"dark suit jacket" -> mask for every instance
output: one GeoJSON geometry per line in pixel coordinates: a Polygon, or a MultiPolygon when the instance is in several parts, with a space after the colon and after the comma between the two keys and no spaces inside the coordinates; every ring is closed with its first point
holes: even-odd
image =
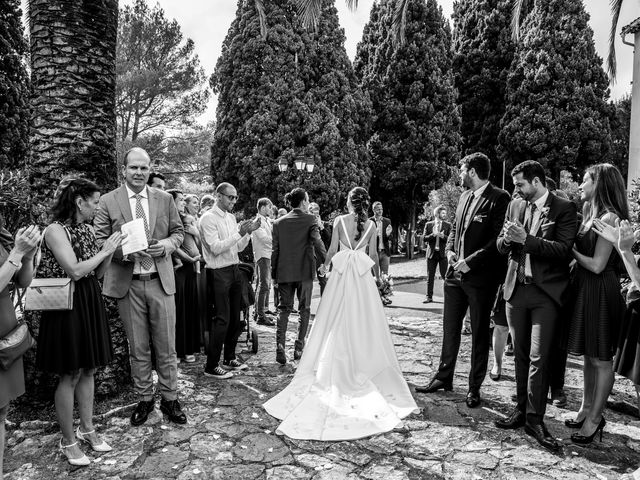
{"type": "MultiPolygon", "coordinates": [[[[556,196],[550,192],[543,211],[538,225],[532,225],[532,232],[528,234],[524,245],[506,242],[501,232],[497,240],[497,248],[503,254],[508,254],[509,263],[504,288],[504,298],[508,301],[511,297],[516,286],[518,261],[521,249],[530,255],[530,259],[533,282],[556,302],[561,306],[564,294],[569,284],[569,264],[571,260],[571,251],[577,231],[577,215],[575,203],[556,196]]],[[[506,218],[512,221],[518,220],[523,225],[527,203],[524,199],[515,199],[509,205],[506,218]]]]}
{"type": "Polygon", "coordinates": [[[333,230],[333,226],[330,222],[322,221],[323,229],[319,231],[321,238],[326,250],[328,250],[330,246],[332,237],[333,230]]]}
{"type": "Polygon", "coordinates": [[[274,222],[272,233],[272,254],[271,258],[272,276],[276,283],[290,283],[313,280],[316,274],[316,264],[315,257],[317,256],[318,262],[324,262],[326,255],[326,250],[321,239],[315,217],[297,208],[274,222]]]}
{"type": "MultiPolygon", "coordinates": [[[[391,225],[390,219],[386,218],[387,217],[382,217],[382,238],[384,246],[383,247],[385,253],[389,256],[391,255],[390,239],[386,232],[387,227],[391,225]]],[[[379,251],[379,238],[376,233],[376,246],[379,251]]],[[[376,226],[375,221],[375,216],[368,218],[375,223],[373,228],[377,227],[376,226]]]]}
{"type": "MultiPolygon", "coordinates": [[[[432,258],[434,255],[437,237],[433,232],[436,221],[435,220],[426,223],[424,228],[423,235],[426,246],[426,258],[432,258]]],[[[444,257],[447,240],[451,232],[451,224],[443,220],[440,232],[444,234],[444,238],[440,238],[440,252],[444,257]]]]}
{"type": "MultiPolygon", "coordinates": [[[[496,240],[502,228],[506,211],[510,200],[509,194],[505,191],[496,187],[489,183],[470,214],[470,221],[468,227],[464,229],[462,214],[469,196],[474,195],[471,190],[464,191],[461,196],[458,204],[454,223],[447,241],[446,250],[455,252],[459,259],[465,259],[470,271],[460,276],[463,281],[475,284],[485,284],[488,279],[501,281],[504,275],[506,266],[505,258],[499,254],[496,245],[496,240]],[[464,238],[463,252],[457,252],[460,237],[464,238]]],[[[447,273],[447,278],[453,277],[453,270],[450,266],[447,273]]]]}
{"type": "MultiPolygon", "coordinates": [[[[152,237],[165,247],[165,256],[154,258],[162,286],[166,294],[170,295],[175,293],[175,278],[171,255],[183,242],[184,229],[172,196],[166,192],[153,188],[148,188],[149,208],[149,227],[152,237]]],[[[126,187],[122,186],[100,197],[100,206],[94,220],[97,241],[100,247],[113,232],[120,231],[122,225],[133,219],[126,187]]],[[[103,293],[107,296],[117,298],[123,298],[128,292],[132,278],[134,266],[134,261],[123,261],[122,250],[120,246],[115,252],[104,278],[103,293]]]]}

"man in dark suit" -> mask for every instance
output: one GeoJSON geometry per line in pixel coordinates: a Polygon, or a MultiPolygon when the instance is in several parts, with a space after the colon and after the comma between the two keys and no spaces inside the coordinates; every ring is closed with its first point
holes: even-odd
{"type": "Polygon", "coordinates": [[[321,263],[325,261],[326,251],[321,239],[315,217],[308,213],[309,201],[308,195],[303,188],[296,188],[284,197],[292,207],[292,211],[280,218],[273,224],[272,237],[272,255],[271,259],[272,277],[278,285],[279,299],[279,316],[276,337],[277,344],[276,361],[281,364],[285,364],[287,360],[285,352],[286,337],[289,315],[293,309],[294,294],[297,294],[300,318],[299,323],[298,337],[295,343],[294,359],[298,360],[302,355],[309,322],[311,298],[314,278],[316,274],[316,259],[321,263]]]}
{"type": "Polygon", "coordinates": [[[445,248],[447,239],[451,231],[451,224],[445,220],[447,213],[446,207],[440,205],[434,209],[434,220],[426,223],[423,234],[426,245],[427,275],[428,273],[426,299],[423,303],[430,303],[432,301],[436,268],[439,267],[440,274],[444,279],[447,267],[447,259],[445,253],[445,248]]]}
{"type": "Polygon", "coordinates": [[[379,265],[379,270],[381,274],[388,274],[391,253],[390,244],[390,237],[392,230],[390,219],[383,217],[383,207],[381,202],[377,201],[373,203],[372,208],[374,215],[369,219],[374,222],[377,230],[377,238],[376,243],[378,251],[379,265]]]}
{"type": "Polygon", "coordinates": [[[158,388],[162,397],[160,408],[172,422],[184,424],[187,420],[177,399],[177,360],[175,346],[175,281],[171,253],[181,245],[183,240],[183,226],[171,195],[160,190],[146,186],[150,171],[150,160],[147,152],[135,146],[124,155],[123,172],[125,184],[101,197],[100,206],[94,222],[98,244],[102,245],[111,234],[121,230],[122,225],[136,219],[143,219],[149,246],[147,250],[123,256],[121,247],[116,251],[105,274],[103,289],[105,295],[117,299],[119,312],[128,338],[134,389],[140,400],[130,419],[134,426],[140,425],[146,421],[149,413],[154,409],[154,399],[150,342],[152,341],[156,359],[155,366],[158,376],[158,388]]]}
{"type": "Polygon", "coordinates": [[[543,422],[549,385],[549,362],[554,344],[560,310],[569,281],[569,267],[572,246],[576,235],[576,207],[572,202],[560,198],[548,191],[545,185],[545,173],[542,165],[535,161],[529,160],[517,165],[512,171],[514,188],[521,198],[513,200],[509,205],[504,226],[497,242],[498,250],[503,254],[508,254],[509,262],[504,287],[507,319],[513,336],[517,387],[517,406],[508,418],[494,422],[499,428],[512,429],[524,426],[527,433],[535,438],[544,447],[552,451],[558,450],[560,446],[547,430],[543,422]]]}
{"type": "Polygon", "coordinates": [[[456,212],[455,222],[447,241],[446,252],[449,265],[444,284],[444,308],[443,325],[444,333],[439,370],[427,386],[415,388],[420,392],[431,393],[440,389],[452,390],[453,379],[461,338],[463,320],[468,307],[470,311],[472,337],[471,369],[469,376],[469,387],[466,400],[467,407],[474,408],[480,405],[480,389],[486,373],[490,340],[490,315],[499,284],[503,278],[506,260],[498,254],[496,240],[502,228],[504,217],[510,198],[507,192],[494,186],[489,182],[490,166],[489,158],[481,153],[473,153],[460,160],[460,176],[462,185],[469,189],[461,195],[456,212]]]}
{"type": "MultiPolygon", "coordinates": [[[[331,242],[333,227],[331,223],[321,219],[320,212],[320,208],[318,204],[312,201],[309,205],[309,211],[315,218],[318,225],[319,231],[325,250],[328,250],[331,242]]],[[[320,295],[322,296],[327,283],[327,275],[318,275],[318,282],[320,286],[320,295]]],[[[323,264],[316,259],[316,264],[318,268],[323,264]]]]}

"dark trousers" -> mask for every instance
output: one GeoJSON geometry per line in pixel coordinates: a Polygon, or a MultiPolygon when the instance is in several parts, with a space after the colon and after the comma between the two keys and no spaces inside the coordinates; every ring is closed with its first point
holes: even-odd
{"type": "Polygon", "coordinates": [[[265,308],[268,308],[271,273],[271,258],[263,257],[256,262],[258,283],[257,288],[258,294],[256,304],[256,310],[258,319],[264,319],[265,315],[265,308]]]}
{"type": "Polygon", "coordinates": [[[439,267],[440,274],[443,279],[446,273],[447,267],[447,261],[446,257],[443,252],[435,251],[431,258],[427,258],[427,291],[426,295],[429,297],[433,297],[434,284],[435,278],[436,268],[439,267]]]}
{"type": "Polygon", "coordinates": [[[209,310],[213,315],[209,317],[211,324],[210,329],[210,344],[208,350],[206,369],[210,371],[219,365],[220,358],[224,347],[224,360],[229,361],[235,359],[235,353],[240,325],[241,301],[241,281],[240,274],[237,264],[218,269],[205,269],[207,274],[208,300],[210,304],[209,310]]]}
{"type": "Polygon", "coordinates": [[[519,410],[526,414],[527,422],[533,425],[542,423],[546,407],[546,402],[550,379],[549,370],[551,355],[554,345],[554,339],[559,311],[559,307],[551,298],[535,285],[517,285],[511,298],[506,304],[507,319],[513,339],[517,393],[517,405],[519,410]]]}
{"type": "Polygon", "coordinates": [[[479,391],[486,374],[491,336],[490,331],[490,316],[498,286],[496,281],[489,280],[483,285],[472,285],[457,278],[450,278],[445,280],[444,291],[443,340],[440,364],[436,377],[446,383],[452,383],[461,340],[461,334],[464,318],[468,308],[470,313],[472,336],[471,367],[469,375],[469,391],[479,391]]]}
{"type": "Polygon", "coordinates": [[[278,283],[280,304],[278,306],[280,311],[278,321],[276,339],[278,347],[284,348],[286,343],[286,335],[288,324],[289,315],[293,309],[294,294],[298,296],[299,324],[298,337],[295,343],[295,349],[302,351],[304,347],[308,326],[310,314],[310,307],[313,284],[313,280],[306,280],[306,281],[290,283],[278,283]]]}
{"type": "Polygon", "coordinates": [[[551,355],[550,370],[550,388],[551,392],[562,390],[564,388],[566,367],[568,352],[567,348],[570,325],[573,312],[573,302],[565,302],[561,308],[557,324],[554,344],[551,355]]]}

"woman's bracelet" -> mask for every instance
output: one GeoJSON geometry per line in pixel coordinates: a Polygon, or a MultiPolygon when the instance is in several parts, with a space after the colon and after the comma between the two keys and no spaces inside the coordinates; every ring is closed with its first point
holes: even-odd
{"type": "Polygon", "coordinates": [[[22,268],[21,259],[17,260],[13,259],[9,257],[8,259],[7,257],[7,262],[18,269],[22,268]]]}

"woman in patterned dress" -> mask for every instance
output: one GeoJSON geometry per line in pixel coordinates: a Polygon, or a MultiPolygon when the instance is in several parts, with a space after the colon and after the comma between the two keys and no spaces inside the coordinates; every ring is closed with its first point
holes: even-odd
{"type": "Polygon", "coordinates": [[[102,277],[114,252],[121,242],[122,234],[116,231],[99,249],[91,223],[98,207],[100,195],[98,186],[85,179],[76,178],[62,181],[56,193],[52,210],[52,222],[45,230],[39,276],[59,278],[70,277],[75,283],[75,287],[72,310],[58,311],[43,311],[41,319],[37,352],[37,365],[41,370],[57,374],[60,378],[55,394],[55,406],[62,433],[59,447],[71,465],[85,466],[91,462],[78,446],[78,440],[85,442],[95,451],[101,452],[110,451],[111,447],[96,434],[92,421],[94,396],[94,374],[96,369],[109,363],[112,358],[112,347],[107,315],[98,279],[102,277]],[[78,401],[80,425],[74,433],[73,426],[74,396],[78,401]]]}
{"type": "MultiPolygon", "coordinates": [[[[39,229],[35,225],[19,229],[13,242],[10,234],[4,227],[4,222],[0,216],[0,339],[11,332],[17,325],[16,312],[9,291],[8,284],[13,281],[17,287],[25,287],[30,284],[33,273],[33,257],[41,236],[39,229]]],[[[7,370],[0,369],[0,479],[3,479],[3,462],[5,431],[5,420],[8,412],[9,402],[24,393],[24,374],[22,358],[18,358],[11,364],[7,370]]]]}

